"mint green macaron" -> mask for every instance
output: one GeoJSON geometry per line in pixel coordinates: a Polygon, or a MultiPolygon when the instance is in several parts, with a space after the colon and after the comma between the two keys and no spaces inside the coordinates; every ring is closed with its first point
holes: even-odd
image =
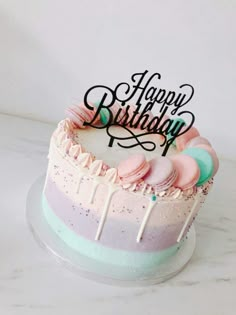
{"type": "MultiPolygon", "coordinates": [[[[172,123],[172,125],[176,124],[178,121],[179,125],[178,123],[179,126],[181,123],[184,123],[184,126],[186,126],[186,122],[181,118],[175,118],[172,123]]],[[[166,136],[167,136],[167,140],[170,140],[168,139],[172,138],[172,136],[169,132],[166,136]]],[[[172,145],[176,146],[176,141],[174,140],[172,144],[172,145]]]]}
{"type": "MultiPolygon", "coordinates": [[[[100,120],[103,125],[106,125],[108,122],[110,117],[110,113],[108,109],[106,108],[102,108],[100,111],[100,120]]],[[[97,109],[98,107],[100,103],[101,102],[95,102],[94,104],[97,109]]]]}
{"type": "Polygon", "coordinates": [[[190,148],[187,148],[180,153],[191,156],[193,158],[194,158],[197,163],[200,170],[200,176],[198,181],[196,185],[199,186],[203,185],[206,182],[213,176],[214,165],[213,160],[210,154],[205,150],[200,148],[194,147],[190,148]]]}

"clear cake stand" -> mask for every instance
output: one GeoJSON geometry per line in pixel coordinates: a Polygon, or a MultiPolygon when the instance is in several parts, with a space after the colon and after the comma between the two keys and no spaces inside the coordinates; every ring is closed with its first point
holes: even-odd
{"type": "Polygon", "coordinates": [[[29,226],[37,242],[53,256],[61,264],[75,273],[93,280],[114,285],[127,286],[138,286],[151,285],[163,282],[179,273],[187,264],[192,256],[195,248],[196,238],[194,226],[192,225],[187,237],[182,245],[176,254],[163,263],[159,265],[154,269],[147,271],[143,276],[135,270],[136,269],[113,266],[95,261],[93,259],[83,256],[66,245],[51,229],[44,217],[41,202],[41,198],[45,177],[46,176],[40,176],[32,185],[28,193],[26,205],[26,215],[29,226]]]}

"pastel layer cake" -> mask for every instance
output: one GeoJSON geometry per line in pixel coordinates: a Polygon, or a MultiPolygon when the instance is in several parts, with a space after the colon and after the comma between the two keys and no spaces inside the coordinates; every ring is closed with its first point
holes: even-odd
{"type": "MultiPolygon", "coordinates": [[[[138,274],[144,276],[174,255],[182,245],[189,229],[208,193],[212,184],[213,169],[204,169],[204,165],[198,165],[197,161],[193,163],[194,157],[190,157],[193,167],[199,167],[192,176],[187,176],[189,169],[183,169],[183,175],[179,169],[181,163],[175,167],[176,156],[181,155],[174,146],[168,150],[168,157],[160,159],[161,151],[158,152],[160,136],[154,135],[149,135],[157,144],[157,149],[152,152],[143,152],[139,146],[128,150],[120,148],[115,141],[113,147],[108,147],[108,138],[103,129],[81,128],[70,117],[59,123],[51,138],[49,154],[49,161],[46,179],[42,197],[42,202],[45,218],[52,229],[65,244],[82,255],[96,262],[129,270],[133,269],[138,274]],[[204,178],[199,186],[198,182],[200,175],[204,178]],[[203,171],[209,172],[204,176],[203,171]]],[[[116,126],[118,133],[122,135],[123,129],[116,126]]]]}

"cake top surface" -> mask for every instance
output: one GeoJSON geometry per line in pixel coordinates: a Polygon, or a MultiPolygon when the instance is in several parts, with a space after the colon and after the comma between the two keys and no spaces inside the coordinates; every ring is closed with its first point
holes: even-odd
{"type": "MultiPolygon", "coordinates": [[[[106,133],[104,129],[87,128],[75,129],[73,138],[75,142],[81,144],[85,147],[87,152],[91,152],[97,159],[101,159],[105,161],[111,167],[117,167],[120,161],[127,159],[131,155],[143,153],[148,161],[161,155],[163,150],[160,146],[160,142],[164,140],[158,135],[152,134],[147,135],[145,139],[153,141],[156,145],[156,149],[153,151],[144,151],[138,146],[130,148],[123,148],[119,146],[118,141],[114,141],[113,146],[109,148],[108,144],[109,140],[106,133]]],[[[126,131],[118,126],[114,126],[115,132],[121,136],[125,136],[126,131]]],[[[176,154],[177,152],[176,148],[173,145],[168,151],[167,155],[170,156],[176,154]]],[[[133,143],[133,140],[126,140],[126,145],[128,146],[133,143]]],[[[137,133],[141,133],[141,130],[136,131],[137,133]]]]}

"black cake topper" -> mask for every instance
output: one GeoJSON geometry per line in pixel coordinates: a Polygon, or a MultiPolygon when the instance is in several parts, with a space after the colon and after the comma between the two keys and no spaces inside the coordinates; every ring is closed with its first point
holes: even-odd
{"type": "Polygon", "coordinates": [[[85,125],[100,129],[104,128],[110,138],[108,146],[112,146],[115,139],[117,143],[120,147],[126,148],[130,148],[140,145],[144,150],[153,151],[156,147],[156,143],[146,137],[151,134],[158,134],[163,136],[163,142],[159,145],[164,148],[162,154],[164,156],[175,139],[189,130],[194,123],[195,117],[193,113],[182,108],[192,99],[194,93],[194,89],[192,85],[188,84],[183,84],[179,86],[180,92],[170,91],[152,86],[151,82],[155,79],[161,80],[161,74],[155,73],[148,77],[148,70],[141,73],[136,73],[131,76],[131,83],[123,82],[119,83],[114,89],[104,85],[96,85],[88,89],[84,96],[84,105],[90,110],[95,110],[89,101],[90,95],[100,90],[101,94],[101,98],[97,103],[96,113],[90,122],[84,122],[85,125]],[[176,115],[180,117],[188,118],[191,122],[183,129],[185,125],[185,121],[172,118],[162,119],[169,109],[172,116],[176,115]],[[106,120],[100,127],[95,123],[97,118],[102,112],[105,114],[106,120]],[[159,115],[152,117],[147,113],[155,107],[159,105],[159,115]],[[130,101],[136,97],[136,108],[130,115],[130,101]],[[114,126],[119,126],[126,131],[121,135],[115,132],[114,126]],[[111,108],[118,102],[121,102],[116,113],[111,108]],[[139,133],[134,131],[139,127],[139,133]]]}

